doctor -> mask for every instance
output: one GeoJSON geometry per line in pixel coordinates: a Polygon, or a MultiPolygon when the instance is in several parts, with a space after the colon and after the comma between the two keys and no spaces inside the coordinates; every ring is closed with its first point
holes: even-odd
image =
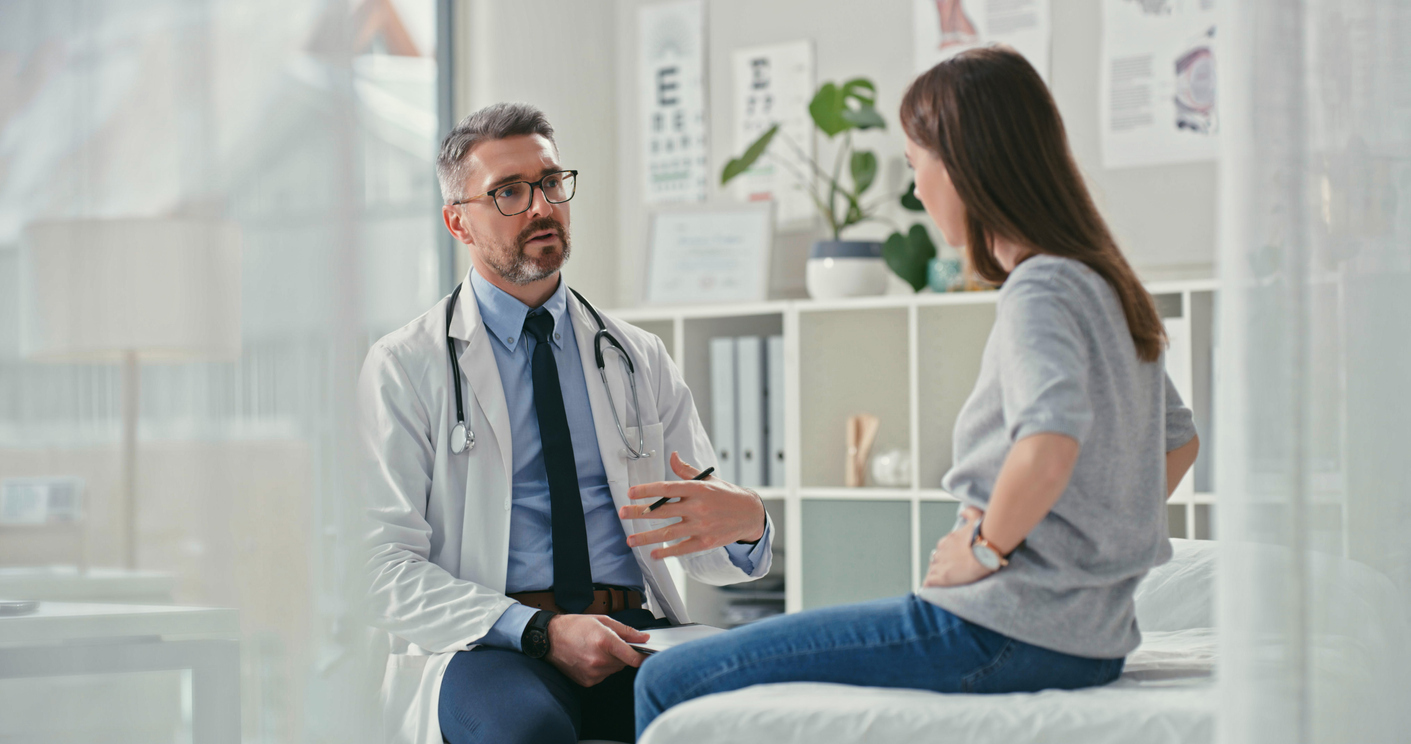
{"type": "Polygon", "coordinates": [[[390,634],[391,650],[381,688],[388,740],[421,744],[476,742],[574,742],[583,737],[634,741],[632,686],[643,656],[628,646],[648,639],[642,629],[690,621],[663,558],[678,555],[687,574],[707,584],[725,585],[763,576],[770,567],[771,526],[758,494],[714,478],[669,486],[677,500],[647,514],[647,495],[634,487],[670,477],[688,480],[715,460],[683,379],[657,337],[598,312],[562,282],[560,270],[570,254],[569,201],[575,194],[577,173],[561,165],[552,129],[541,111],[524,104],[496,104],[466,117],[444,140],[437,166],[446,228],[468,248],[473,268],[451,296],[371,347],[360,375],[361,436],[368,465],[370,599],[374,624],[390,634]]]}

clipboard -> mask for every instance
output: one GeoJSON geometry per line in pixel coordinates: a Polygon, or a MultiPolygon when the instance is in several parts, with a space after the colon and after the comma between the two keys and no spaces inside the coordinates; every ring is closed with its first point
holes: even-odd
{"type": "Polygon", "coordinates": [[[649,655],[693,641],[710,637],[727,631],[725,629],[697,623],[691,623],[682,625],[644,630],[650,637],[646,643],[640,644],[631,644],[632,648],[644,654],[649,655]]]}

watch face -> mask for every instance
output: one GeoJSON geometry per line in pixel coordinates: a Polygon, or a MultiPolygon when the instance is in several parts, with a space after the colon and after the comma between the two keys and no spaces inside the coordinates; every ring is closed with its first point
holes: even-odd
{"type": "Polygon", "coordinates": [[[524,640],[524,644],[523,652],[528,656],[532,658],[541,658],[546,655],[548,649],[547,634],[541,630],[536,628],[532,628],[527,631],[524,640]]]}
{"type": "Polygon", "coordinates": [[[985,545],[980,544],[976,544],[972,546],[972,552],[978,561],[987,569],[993,571],[997,571],[1001,565],[999,555],[991,548],[985,545]]]}

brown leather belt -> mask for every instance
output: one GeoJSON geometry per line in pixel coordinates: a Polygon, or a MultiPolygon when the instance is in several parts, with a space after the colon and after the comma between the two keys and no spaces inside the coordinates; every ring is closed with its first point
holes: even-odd
{"type": "MultiPolygon", "coordinates": [[[[642,593],[634,589],[612,588],[603,588],[594,590],[594,600],[581,614],[590,614],[605,615],[628,609],[641,609],[644,602],[642,593]]],[[[567,614],[555,603],[553,591],[543,591],[512,593],[507,596],[527,606],[560,614],[567,614]]]]}

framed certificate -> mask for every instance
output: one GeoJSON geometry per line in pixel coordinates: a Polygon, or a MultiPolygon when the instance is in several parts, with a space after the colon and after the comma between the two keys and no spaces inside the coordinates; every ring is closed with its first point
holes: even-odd
{"type": "Polygon", "coordinates": [[[768,274],[773,233],[772,202],[762,201],[753,203],[669,207],[651,214],[646,267],[644,303],[649,305],[712,304],[763,301],[767,299],[769,284],[768,274]]]}

